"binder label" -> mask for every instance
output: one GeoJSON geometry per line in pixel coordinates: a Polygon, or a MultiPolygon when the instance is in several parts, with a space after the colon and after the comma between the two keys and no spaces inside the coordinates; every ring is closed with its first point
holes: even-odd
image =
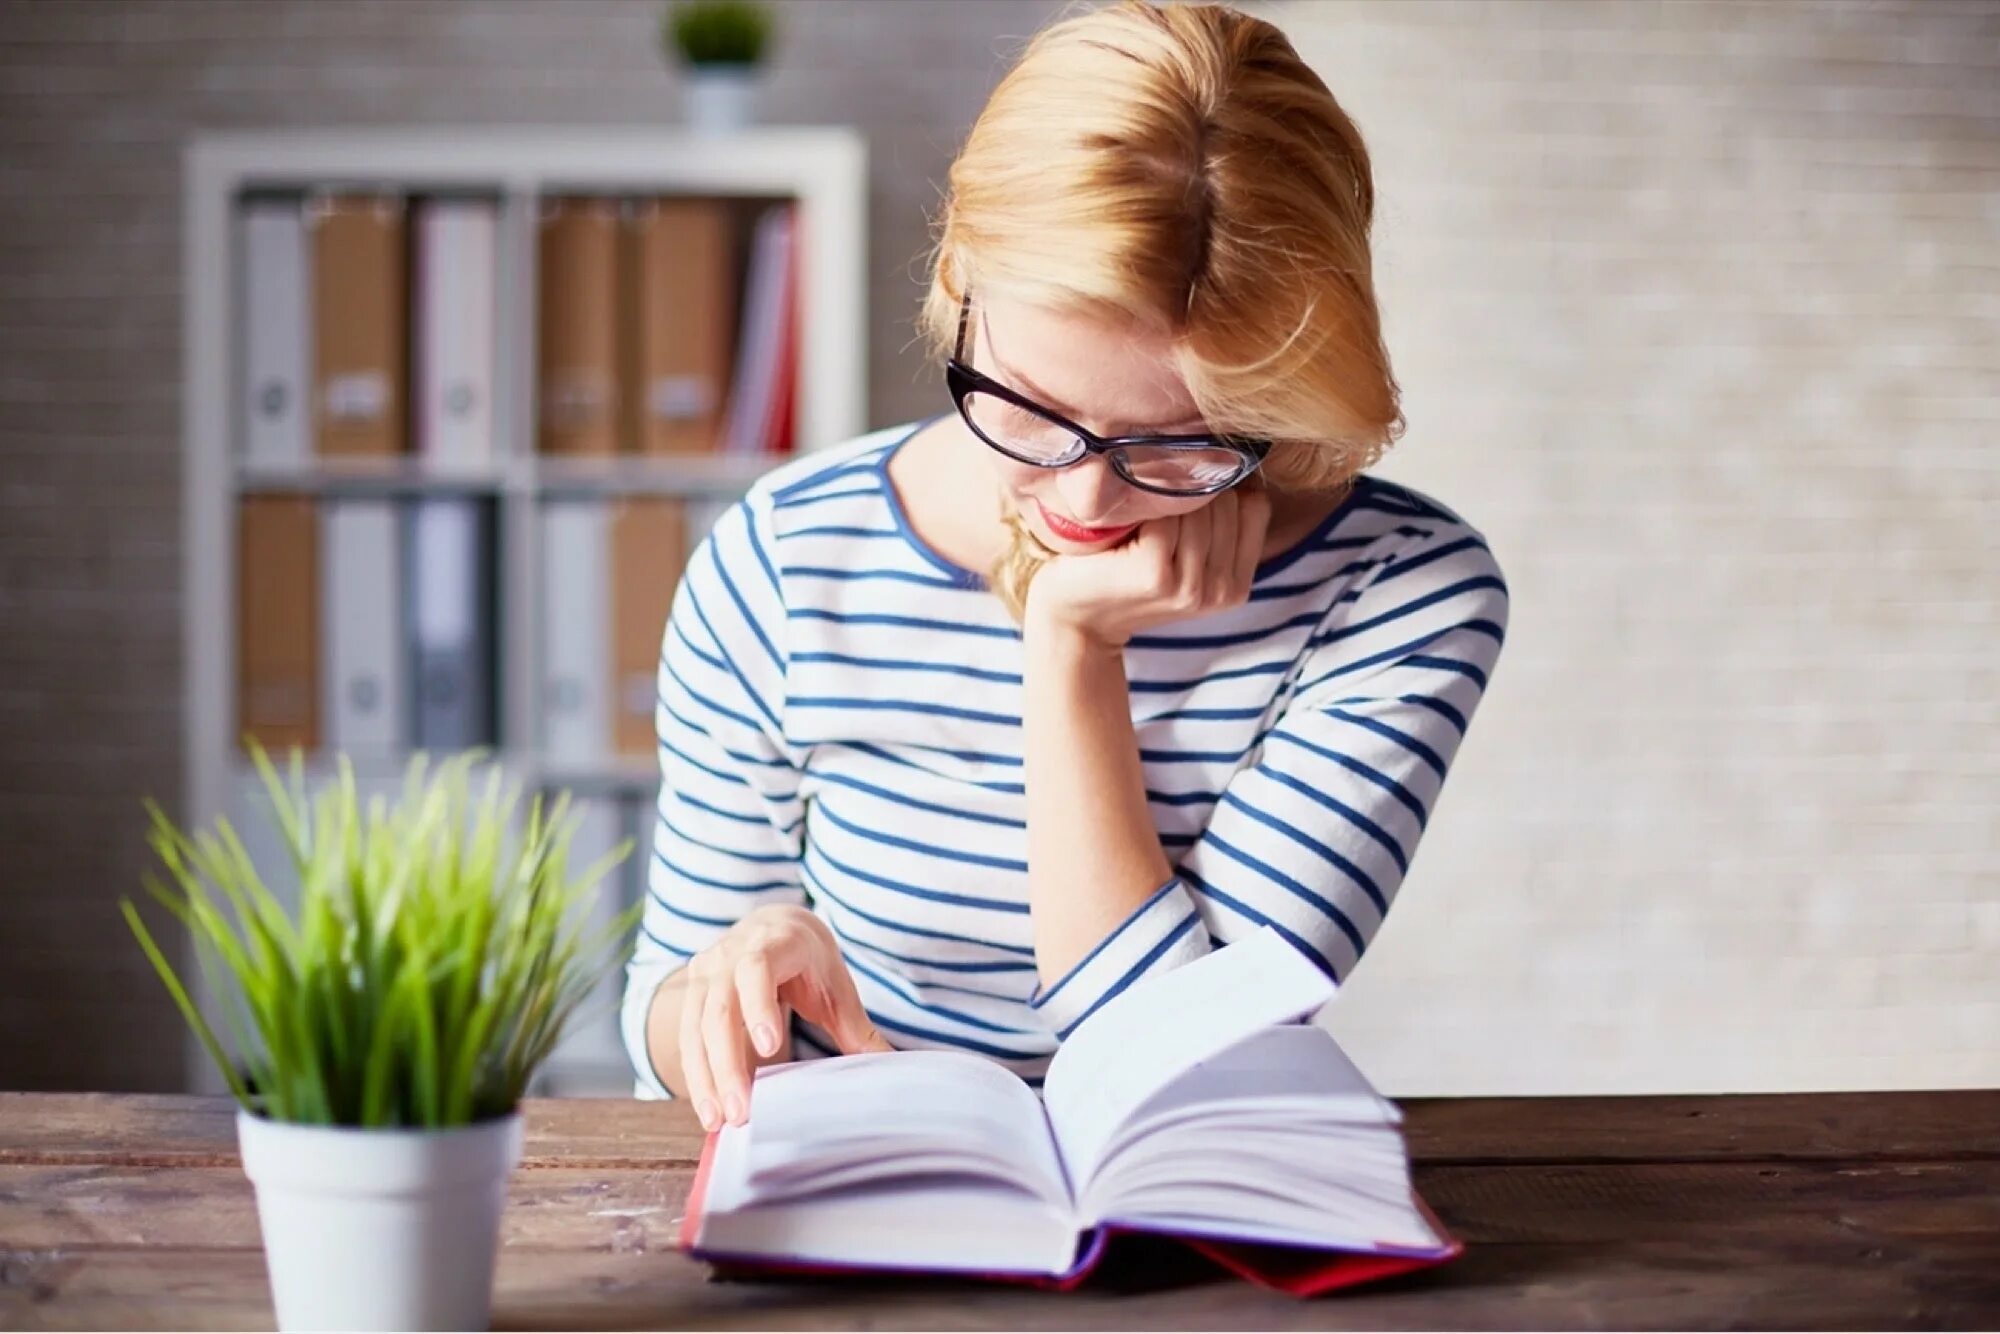
{"type": "Polygon", "coordinates": [[[574,371],[550,375],[543,397],[543,419],[547,426],[557,431],[578,429],[600,420],[609,409],[610,389],[604,377],[590,372],[574,371]]]}
{"type": "Polygon", "coordinates": [[[378,371],[362,371],[332,375],[325,381],[324,402],[327,417],[336,422],[371,422],[382,418],[388,410],[390,393],[386,375],[378,371]]]}
{"type": "Polygon", "coordinates": [[[648,410],[653,417],[664,420],[698,420],[708,415],[713,408],[716,395],[710,377],[698,375],[661,376],[650,383],[647,399],[648,410]]]}

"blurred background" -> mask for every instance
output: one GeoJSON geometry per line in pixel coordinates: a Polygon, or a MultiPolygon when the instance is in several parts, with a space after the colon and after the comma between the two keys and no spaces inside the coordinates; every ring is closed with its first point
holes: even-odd
{"type": "MultiPolygon", "coordinates": [[[[176,1090],[193,1078],[181,1022],[116,911],[148,865],[141,798],[199,819],[235,797],[231,707],[271,710],[267,735],[328,738],[373,725],[331,679],[406,629],[497,663],[456,722],[406,691],[404,730],[471,728],[602,797],[607,831],[641,829],[646,759],[619,738],[621,628],[657,614],[619,578],[624,560],[673,560],[719,501],[776,455],[945,410],[941,378],[913,337],[928,224],[954,150],[1021,42],[1060,8],[1042,0],[799,0],[771,5],[775,28],[738,120],[691,139],[690,119],[732,115],[660,41],[662,7],[646,0],[8,0],[0,14],[0,1088],[176,1090]],[[554,679],[550,552],[588,551],[604,596],[576,615],[602,651],[576,699],[554,679]],[[261,365],[240,343],[247,326],[302,374],[346,385],[334,416],[259,434],[261,365]],[[453,453],[451,359],[488,347],[489,452],[453,453]],[[718,319],[700,342],[624,295],[651,263],[676,306],[718,319]],[[580,698],[606,763],[557,763],[556,711],[580,698]],[[296,336],[338,300],[380,339],[341,348],[296,336]],[[486,324],[426,325],[426,300],[485,308],[486,324]],[[368,623],[375,586],[407,594],[395,622],[368,623]],[[593,391],[586,373],[632,367],[638,389],[593,391]],[[427,579],[366,560],[384,535],[427,579]],[[672,263],[696,245],[715,284],[672,263]],[[390,437],[364,429],[408,394],[390,437]],[[239,598],[233,571],[279,572],[239,598]],[[477,273],[436,258],[483,253],[477,273]]],[[[1375,157],[1377,281],[1411,430],[1376,472],[1434,495],[1487,533],[1513,588],[1510,641],[1395,911],[1337,1004],[1334,1028],[1389,1095],[1907,1088],[2000,1085],[2000,25],[2000,3],[1293,0],[1243,6],[1280,24],[1357,121],[1375,157]]]]}

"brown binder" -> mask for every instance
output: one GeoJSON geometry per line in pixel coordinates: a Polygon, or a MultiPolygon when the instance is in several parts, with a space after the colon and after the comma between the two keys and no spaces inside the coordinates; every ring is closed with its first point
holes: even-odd
{"type": "Polygon", "coordinates": [[[611,553],[612,671],[611,693],[614,748],[623,754],[652,755],[656,745],[654,722],[658,667],[667,617],[689,553],[685,508],[681,500],[668,498],[632,498],[619,503],[612,519],[611,553]]]}
{"type": "Polygon", "coordinates": [[[735,296],[732,216],[726,201],[688,198],[635,201],[626,211],[622,231],[621,318],[623,349],[622,435],[628,447],[646,455],[705,452],[716,449],[731,366],[735,296]]]}
{"type": "Polygon", "coordinates": [[[246,496],[239,505],[237,589],[238,731],[255,737],[265,748],[316,747],[319,737],[318,532],[314,501],[304,496],[246,496]]]}
{"type": "Polygon", "coordinates": [[[608,454],[617,448],[617,357],[618,213],[613,200],[570,197],[545,204],[539,226],[538,449],[552,454],[608,454]]]}
{"type": "Polygon", "coordinates": [[[344,196],[319,198],[307,211],[313,254],[313,416],[316,452],[330,456],[399,454],[407,449],[407,265],[404,202],[390,196],[344,196]]]}

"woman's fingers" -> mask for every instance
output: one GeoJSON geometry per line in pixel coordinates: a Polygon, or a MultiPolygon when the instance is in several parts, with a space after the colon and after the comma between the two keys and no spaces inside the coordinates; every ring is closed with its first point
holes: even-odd
{"type": "Polygon", "coordinates": [[[705,985],[691,970],[687,989],[683,996],[679,1019],[680,1054],[683,1076],[687,1086],[689,1098],[704,1129],[711,1130],[717,1128],[719,1104],[702,1037],[701,1022],[707,990],[705,985]]]}
{"type": "Polygon", "coordinates": [[[1224,491],[1204,508],[1212,513],[1203,577],[1204,606],[1233,606],[1240,529],[1244,520],[1243,508],[1236,491],[1224,491]]]}
{"type": "Polygon", "coordinates": [[[753,1066],[735,987],[723,978],[707,992],[701,1023],[701,1033],[723,1119],[732,1124],[742,1124],[747,1115],[751,1074],[753,1066]]]}
{"type": "Polygon", "coordinates": [[[895,1049],[879,1033],[860,1001],[851,978],[843,967],[836,966],[839,971],[825,979],[799,979],[791,985],[794,1008],[800,1017],[824,1031],[841,1054],[895,1049]]]}
{"type": "Polygon", "coordinates": [[[1183,606],[1198,605],[1203,597],[1210,538],[1213,530],[1215,505],[1211,503],[1178,516],[1179,534],[1174,553],[1173,567],[1167,590],[1169,596],[1180,601],[1183,606]]]}
{"type": "Polygon", "coordinates": [[[1237,539],[1233,556],[1235,586],[1247,597],[1255,579],[1256,569],[1261,560],[1263,547],[1269,532],[1272,504],[1269,492],[1258,487],[1242,490],[1238,511],[1237,539]]]}
{"type": "Polygon", "coordinates": [[[1162,592],[1171,590],[1176,561],[1176,553],[1183,521],[1178,515],[1142,522],[1131,545],[1136,568],[1131,570],[1132,575],[1154,582],[1158,587],[1141,591],[1162,592]]]}
{"type": "Polygon", "coordinates": [[[875,1027],[860,999],[851,973],[837,955],[831,962],[831,974],[826,983],[827,996],[832,1009],[828,1030],[844,1053],[894,1050],[875,1027]]]}
{"type": "Polygon", "coordinates": [[[734,983],[739,1009],[753,1048],[760,1057],[770,1057],[779,1050],[784,1030],[771,964],[764,952],[752,950],[740,957],[735,968],[734,983]]]}

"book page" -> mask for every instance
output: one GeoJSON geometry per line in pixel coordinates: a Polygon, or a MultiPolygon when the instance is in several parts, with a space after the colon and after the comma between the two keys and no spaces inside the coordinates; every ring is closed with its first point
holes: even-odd
{"type": "Polygon", "coordinates": [[[1122,1144],[1145,1137],[1155,1128],[1190,1116],[1213,1117],[1243,1110],[1260,1116],[1401,1125],[1401,1109],[1377,1092],[1328,1031],[1314,1024],[1291,1024],[1264,1029],[1191,1066],[1127,1119],[1115,1139],[1122,1144]]]}
{"type": "Polygon", "coordinates": [[[1015,1273],[1058,1274],[1075,1266],[1080,1241],[1067,1203],[1047,1201],[1014,1185],[987,1177],[930,1173],[891,1177],[778,1201],[761,1200],[747,1183],[747,1127],[726,1129],[718,1138],[691,1251],[704,1258],[900,1269],[913,1268],[981,1274],[1015,1273]]]}
{"type": "Polygon", "coordinates": [[[1266,925],[1250,935],[1180,967],[1142,979],[1098,1009],[1066,1039],[1050,1065],[1044,1084],[1044,1099],[1063,1161],[1079,1195],[1120,1124],[1175,1078],[1198,1063],[1264,1028],[1306,1016],[1333,996],[1336,983],[1266,925]]]}
{"type": "Polygon", "coordinates": [[[1394,1247],[1433,1250],[1444,1245],[1414,1203],[1399,1108],[1376,1092],[1330,1034],[1314,1024],[1287,1024],[1265,1029],[1185,1071],[1124,1120],[1100,1156],[1080,1203],[1080,1222],[1358,1250],[1394,1247]]]}
{"type": "Polygon", "coordinates": [[[1071,1201],[1040,1101],[1022,1080],[994,1062],[965,1052],[899,1051],[827,1058],[766,1067],[755,1073],[748,1123],[721,1132],[744,1140],[744,1187],[758,1199],[787,1198],[864,1180],[952,1171],[993,1177],[1066,1207],[1071,1201]]]}

